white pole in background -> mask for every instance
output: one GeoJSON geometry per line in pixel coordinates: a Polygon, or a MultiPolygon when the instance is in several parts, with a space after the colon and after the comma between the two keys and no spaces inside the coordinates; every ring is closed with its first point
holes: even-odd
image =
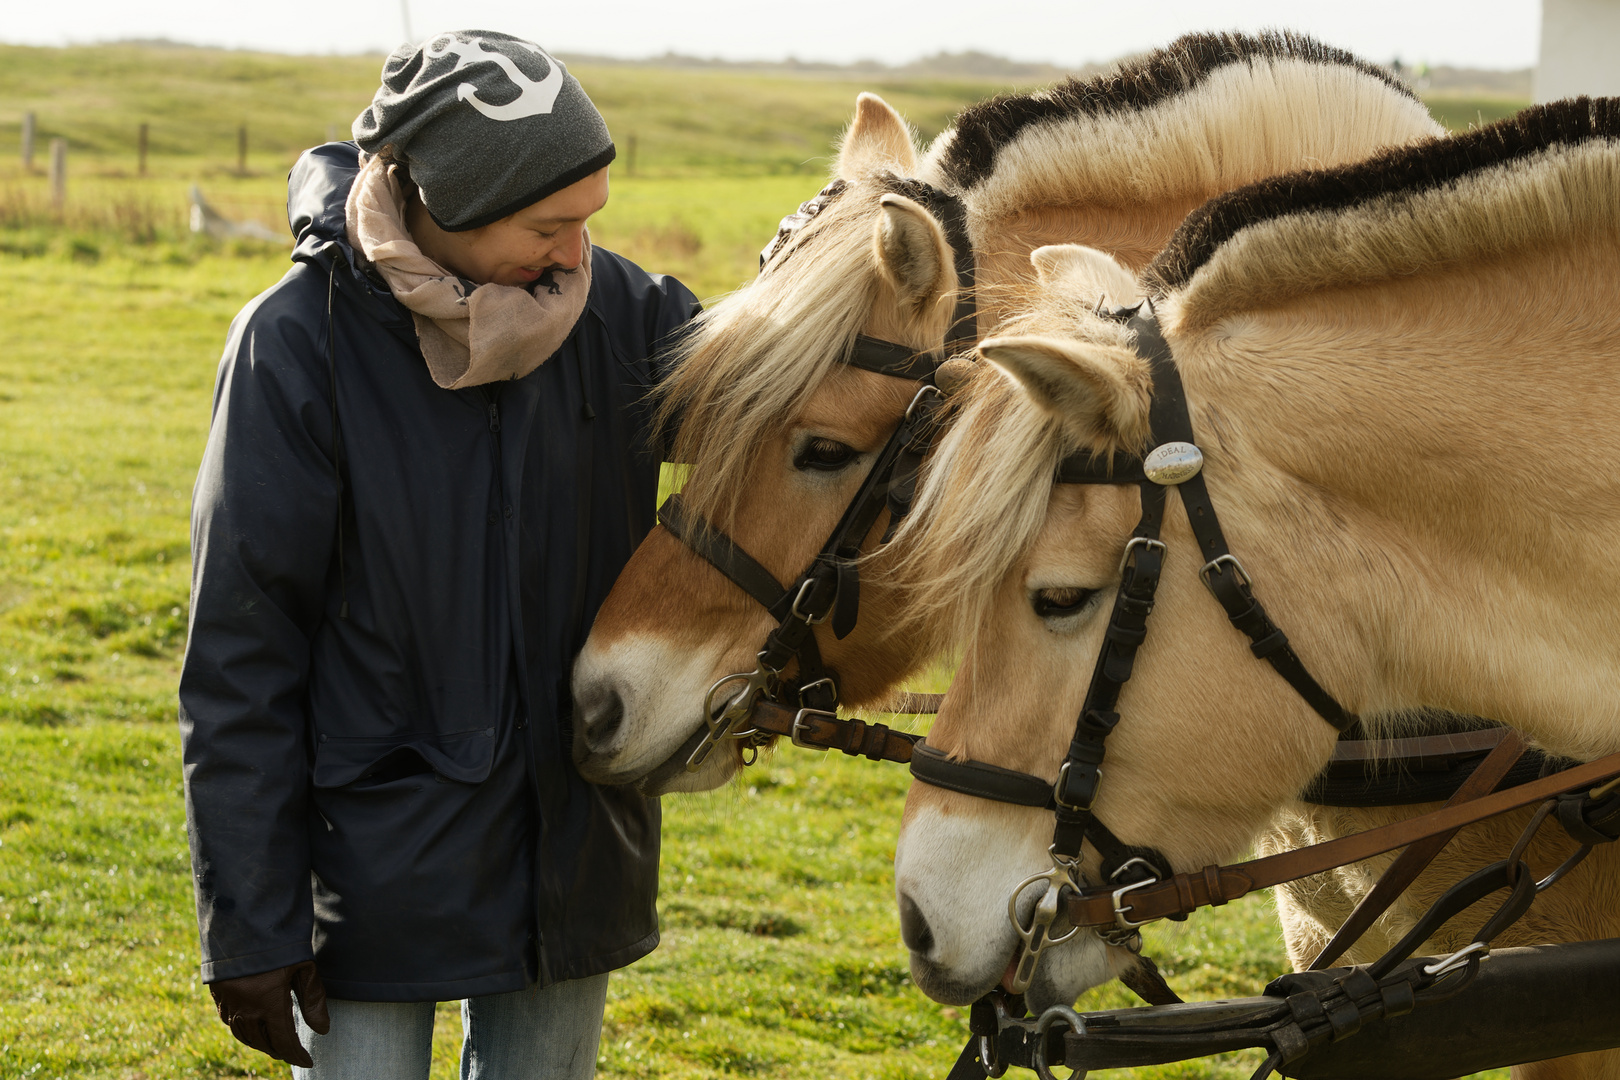
{"type": "Polygon", "coordinates": [[[412,30],[410,11],[409,0],[400,0],[401,11],[405,40],[408,43],[414,44],[416,40],[412,30]]]}

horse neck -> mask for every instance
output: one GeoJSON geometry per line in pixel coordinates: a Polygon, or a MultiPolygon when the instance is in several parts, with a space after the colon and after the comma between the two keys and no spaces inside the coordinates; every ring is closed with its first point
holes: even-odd
{"type": "Polygon", "coordinates": [[[1232,548],[1256,577],[1256,588],[1310,667],[1353,708],[1368,714],[1431,705],[1513,724],[1558,751],[1584,757],[1620,749],[1613,690],[1620,673],[1620,627],[1610,614],[1620,603],[1620,481],[1620,426],[1612,421],[1620,387],[1620,320],[1612,310],[1620,258],[1613,236],[1392,282],[1321,292],[1270,309],[1229,317],[1202,331],[1179,336],[1174,297],[1163,312],[1185,381],[1198,438],[1209,449],[1208,486],[1232,548]]]}

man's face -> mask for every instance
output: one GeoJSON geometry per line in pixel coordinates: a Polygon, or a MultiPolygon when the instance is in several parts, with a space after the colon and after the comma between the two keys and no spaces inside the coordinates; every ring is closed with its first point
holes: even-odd
{"type": "MultiPolygon", "coordinates": [[[[431,228],[432,241],[422,245],[423,236],[415,237],[429,256],[473,283],[528,287],[550,268],[572,269],[583,261],[585,221],[606,204],[609,192],[608,170],[604,168],[498,222],[465,232],[447,233],[431,228]]],[[[412,221],[412,232],[416,235],[419,222],[412,221]]]]}

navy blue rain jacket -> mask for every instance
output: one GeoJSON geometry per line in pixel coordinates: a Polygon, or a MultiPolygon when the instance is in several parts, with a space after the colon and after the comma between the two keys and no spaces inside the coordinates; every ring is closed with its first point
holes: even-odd
{"type": "Polygon", "coordinates": [[[631,789],[589,785],[571,767],[568,721],[568,668],[613,580],[653,522],[659,463],[644,395],[660,374],[658,349],[696,308],[688,289],[597,247],[586,311],[561,349],[526,378],[453,392],[432,383],[409,314],[382,283],[358,271],[344,232],[344,204],[358,167],[353,144],[329,144],[305,154],[289,175],[289,217],[298,242],[291,271],[235,319],[218,375],[211,430],[194,495],[192,621],[179,694],[185,783],[205,982],[257,973],[314,958],[333,997],[383,1001],[451,999],[594,975],[632,962],[655,948],[660,808],[631,789]]]}

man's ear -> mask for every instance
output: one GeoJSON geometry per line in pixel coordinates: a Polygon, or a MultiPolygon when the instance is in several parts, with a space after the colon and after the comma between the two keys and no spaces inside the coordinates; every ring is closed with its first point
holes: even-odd
{"type": "Polygon", "coordinates": [[[864,173],[885,167],[905,177],[916,172],[917,158],[912,132],[903,118],[881,98],[872,93],[861,93],[857,100],[856,116],[843,138],[835,170],[836,176],[848,180],[854,180],[864,173]]]}
{"type": "Polygon", "coordinates": [[[1129,350],[1050,336],[1018,336],[987,339],[980,344],[978,352],[1016,381],[1031,399],[1058,420],[1074,444],[1093,447],[1141,445],[1148,435],[1152,380],[1147,364],[1129,350]]]}
{"type": "Polygon", "coordinates": [[[875,227],[874,250],[883,276],[895,290],[898,303],[905,315],[916,317],[955,285],[954,256],[943,229],[929,211],[918,203],[901,195],[889,193],[880,198],[881,214],[875,227]]]}
{"type": "Polygon", "coordinates": [[[1137,279],[1110,255],[1097,249],[1078,244],[1045,245],[1031,252],[1030,258],[1041,286],[1073,297],[1096,298],[1113,307],[1129,306],[1141,299],[1142,293],[1137,279]]]}

